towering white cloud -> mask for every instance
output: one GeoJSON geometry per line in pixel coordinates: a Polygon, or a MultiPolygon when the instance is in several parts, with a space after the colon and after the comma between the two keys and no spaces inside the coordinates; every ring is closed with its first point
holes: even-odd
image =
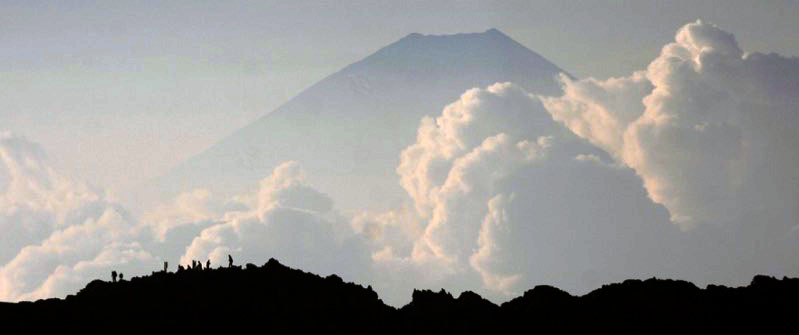
{"type": "Polygon", "coordinates": [[[799,198],[799,171],[794,168],[799,161],[797,149],[799,138],[795,129],[799,124],[799,60],[773,54],[745,53],[738,46],[733,36],[713,25],[698,21],[680,28],[673,43],[668,44],[646,70],[627,77],[604,80],[589,79],[574,81],[563,78],[564,93],[562,97],[544,99],[544,104],[553,117],[577,134],[605,150],[640,175],[652,200],[665,206],[671,214],[672,221],[687,229],[703,222],[719,223],[734,221],[751,212],[765,210],[783,212],[783,220],[796,220],[796,205],[799,198]]]}
{"type": "Polygon", "coordinates": [[[401,178],[401,183],[413,200],[419,216],[427,221],[424,231],[415,242],[410,256],[415,263],[438,262],[440,270],[451,273],[460,271],[471,249],[463,240],[476,240],[488,201],[497,195],[496,184],[522,167],[543,156],[549,145],[550,138],[543,135],[537,136],[529,132],[530,127],[546,123],[543,113],[535,114],[530,111],[540,109],[536,100],[521,89],[509,83],[493,85],[485,89],[473,89],[464,93],[460,99],[446,107],[440,116],[434,120],[428,117],[423,119],[418,130],[417,142],[403,151],[400,164],[397,170],[401,178]]]}
{"type": "Polygon", "coordinates": [[[397,169],[403,187],[413,199],[417,209],[423,217],[430,216],[433,207],[431,193],[435,192],[435,188],[445,181],[452,166],[459,158],[483,145],[487,151],[506,142],[517,147],[517,152],[526,159],[534,155],[535,148],[528,145],[530,141],[535,142],[536,138],[527,133],[531,127],[540,126],[550,123],[547,117],[530,111],[537,110],[538,102],[520,88],[510,83],[499,83],[484,89],[472,89],[465,92],[458,100],[447,106],[438,118],[424,117],[417,132],[417,141],[402,152],[400,164],[397,169]],[[491,136],[496,138],[487,141],[491,136]]]}
{"type": "MultiPolygon", "coordinates": [[[[656,266],[644,260],[603,260],[611,248],[617,248],[620,254],[627,256],[638,247],[637,238],[652,238],[657,229],[634,236],[616,237],[616,231],[650,227],[641,221],[664,222],[662,213],[646,199],[638,181],[630,170],[603,163],[608,158],[599,150],[583,142],[552,120],[537,98],[509,82],[467,91],[458,100],[447,106],[437,118],[424,118],[420,124],[416,142],[403,151],[397,172],[416,210],[416,219],[403,219],[411,227],[421,226],[420,233],[382,237],[385,246],[372,255],[376,263],[415,276],[417,285],[430,287],[445,286],[456,290],[483,287],[490,296],[499,299],[518,292],[523,287],[544,282],[557,283],[571,289],[585,290],[587,284],[581,279],[588,273],[596,273],[600,280],[619,277],[621,267],[627,267],[629,274],[651,274],[656,266]],[[402,235],[413,239],[410,248],[398,241],[402,235]],[[611,243],[627,243],[616,247],[611,243]]],[[[395,226],[375,218],[372,228],[358,229],[369,234],[395,226]]],[[[357,225],[368,227],[369,220],[358,218],[357,225]]],[[[396,218],[398,212],[389,212],[381,217],[396,218]]],[[[649,243],[653,249],[660,249],[659,243],[649,243]]]]}

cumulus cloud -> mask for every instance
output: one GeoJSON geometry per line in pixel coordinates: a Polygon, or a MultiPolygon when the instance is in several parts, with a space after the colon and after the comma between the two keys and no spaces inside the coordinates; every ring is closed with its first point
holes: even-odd
{"type": "Polygon", "coordinates": [[[192,240],[180,262],[186,264],[194,260],[208,260],[217,265],[226,264],[228,255],[232,255],[239,262],[261,263],[272,257],[279,259],[286,264],[318,273],[338,273],[348,276],[358,274],[360,279],[368,279],[363,274],[369,270],[369,255],[359,235],[355,235],[348,222],[332,210],[332,200],[306,183],[301,167],[297,162],[286,162],[276,167],[272,175],[262,180],[256,197],[251,200],[251,206],[242,210],[227,212],[221,221],[204,229],[192,240]]]}
{"type": "Polygon", "coordinates": [[[172,203],[168,204],[160,205],[144,214],[142,218],[142,222],[150,226],[157,240],[161,242],[165,242],[167,238],[167,233],[185,225],[191,225],[214,220],[219,220],[225,211],[224,207],[220,206],[221,202],[213,198],[212,194],[209,190],[203,189],[195,189],[195,190],[178,195],[172,203]]]}
{"type": "Polygon", "coordinates": [[[10,260],[20,248],[28,244],[40,241],[56,229],[80,222],[86,214],[98,211],[97,204],[100,196],[85,184],[75,183],[56,174],[48,165],[43,150],[37,145],[19,136],[3,131],[0,135],[0,160],[3,164],[4,180],[4,191],[0,196],[0,233],[0,264],[10,260]]]}
{"type": "MultiPolygon", "coordinates": [[[[537,97],[510,83],[500,83],[481,89],[471,89],[444,109],[438,117],[422,119],[416,142],[403,151],[397,171],[403,186],[412,200],[415,217],[401,219],[414,234],[383,236],[385,229],[394,229],[394,221],[355,230],[383,238],[385,246],[373,254],[373,260],[384,269],[414,276],[416,285],[432,287],[443,286],[456,290],[483,287],[489,296],[501,299],[517,292],[523,287],[548,282],[583,291],[587,285],[579,280],[586,273],[594,271],[601,280],[618,276],[622,267],[628,267],[627,274],[654,273],[645,260],[632,259],[604,261],[602,257],[615,247],[623,254],[636,247],[635,238],[650,238],[656,234],[669,235],[656,229],[634,237],[616,237],[618,230],[646,230],[649,225],[639,223],[647,220],[652,224],[663,221],[664,214],[649,202],[632,171],[605,164],[586,164],[575,156],[600,161],[610,158],[600,150],[574,136],[570,131],[552,120],[537,97]],[[627,246],[613,246],[612,243],[627,243],[627,246]],[[402,236],[412,240],[402,244],[402,236]]],[[[359,216],[357,226],[364,226],[368,219],[359,216]]],[[[382,214],[394,220],[396,212],[382,214]]],[[[661,243],[654,243],[649,245],[656,250],[661,243]]]]}
{"type": "Polygon", "coordinates": [[[797,107],[799,86],[799,59],[783,57],[775,54],[747,53],[741,50],[733,36],[713,25],[698,21],[680,28],[673,43],[667,44],[647,69],[622,78],[573,80],[563,77],[564,96],[544,99],[544,104],[555,120],[564,124],[576,134],[603,149],[620,162],[634,169],[642,179],[649,196],[670,211],[672,221],[687,230],[699,223],[720,223],[738,220],[748,212],[761,210],[780,211],[796,222],[796,204],[799,197],[799,172],[794,168],[799,161],[796,149],[799,137],[794,129],[799,123],[797,107]]]}
{"type": "Polygon", "coordinates": [[[88,280],[99,277],[106,277],[112,268],[117,270],[140,269],[142,265],[153,264],[152,256],[135,241],[135,236],[131,235],[130,223],[112,209],[109,209],[98,218],[57,231],[41,243],[24,247],[15,258],[5,265],[0,272],[0,294],[7,298],[29,300],[63,295],[67,292],[74,292],[85,285],[88,280]]]}
{"type": "Polygon", "coordinates": [[[258,191],[228,199],[216,199],[209,190],[196,190],[182,194],[170,203],[159,206],[144,214],[140,220],[130,216],[122,207],[96,192],[84,184],[57,174],[47,164],[41,149],[33,143],[10,134],[4,134],[1,154],[10,180],[1,204],[4,233],[36,231],[40,232],[15,245],[4,245],[9,251],[8,261],[0,269],[0,300],[30,300],[74,293],[92,279],[106,278],[112,269],[130,275],[152,271],[162,260],[179,259],[183,264],[209,259],[216,265],[225,264],[229,253],[239,262],[262,262],[274,256],[289,265],[320,273],[336,273],[368,282],[371,262],[362,235],[355,234],[349,222],[333,210],[332,199],[308,185],[298,162],[287,162],[278,166],[270,176],[262,180],[258,191]]]}
{"type": "Polygon", "coordinates": [[[420,219],[413,208],[406,207],[385,212],[372,213],[370,212],[364,212],[356,214],[351,220],[351,225],[354,232],[363,236],[375,250],[372,255],[372,259],[378,262],[386,261],[394,258],[396,254],[410,254],[414,243],[424,232],[424,227],[420,219]]]}
{"type": "Polygon", "coordinates": [[[477,242],[478,249],[469,259],[471,266],[478,272],[479,272],[486,287],[490,289],[507,293],[520,279],[520,274],[509,271],[505,269],[497,269],[496,266],[502,266],[501,260],[506,259],[513,255],[501,255],[506,249],[507,241],[499,240],[499,236],[507,236],[509,230],[508,223],[508,216],[505,210],[506,203],[514,198],[500,194],[494,197],[488,202],[488,212],[483,220],[477,242]],[[503,231],[505,234],[498,234],[503,231]]]}
{"type": "Polygon", "coordinates": [[[538,102],[520,88],[509,83],[499,83],[484,89],[475,88],[465,92],[458,100],[447,106],[435,120],[430,117],[423,118],[417,132],[417,142],[402,151],[400,164],[397,169],[401,185],[412,198],[421,216],[430,217],[433,206],[430,195],[448,176],[448,172],[456,159],[475,149],[492,136],[496,138],[485,143],[486,146],[495,146],[500,142],[516,145],[520,154],[535,154],[535,147],[530,147],[529,128],[551,123],[546,116],[531,112],[538,102]],[[503,117],[496,117],[496,113],[502,113],[503,117]]]}
{"type": "Polygon", "coordinates": [[[432,205],[430,219],[423,235],[415,244],[412,255],[415,260],[423,262],[433,258],[451,266],[458,261],[457,256],[461,251],[462,246],[458,244],[459,234],[468,233],[469,227],[452,227],[474,219],[472,209],[483,210],[487,200],[494,195],[496,182],[514,172],[514,170],[540,156],[549,144],[549,137],[541,137],[535,144],[525,140],[514,142],[504,133],[486,138],[481,144],[462,156],[454,160],[445,181],[439,186],[432,188],[428,194],[428,200],[432,205]]]}
{"type": "Polygon", "coordinates": [[[126,264],[147,261],[152,257],[137,243],[137,233],[125,211],[86,184],[72,180],[56,173],[48,164],[42,149],[37,145],[21,137],[4,132],[0,137],[0,158],[3,162],[8,180],[5,192],[0,198],[0,228],[3,232],[1,256],[3,265],[0,269],[0,300],[32,299],[63,295],[83,286],[85,282],[114,266],[123,270],[126,264]]]}
{"type": "Polygon", "coordinates": [[[434,120],[428,116],[422,120],[418,131],[417,142],[403,151],[398,169],[402,185],[411,197],[419,216],[427,221],[424,230],[414,243],[410,256],[415,263],[437,262],[439,271],[451,273],[460,271],[471,248],[461,240],[476,240],[487,201],[496,195],[496,184],[521,167],[530,163],[544,155],[552,139],[544,135],[530,138],[529,128],[550,123],[543,113],[531,113],[539,102],[525,92],[511,83],[493,85],[485,89],[473,89],[464,93],[460,99],[446,107],[440,116],[434,120]]]}
{"type": "MultiPolygon", "coordinates": [[[[417,215],[406,221],[422,230],[405,247],[395,248],[396,235],[373,255],[374,260],[412,273],[411,268],[442,286],[473,288],[477,279],[487,291],[504,294],[539,283],[552,283],[579,293],[601,282],[657,275],[692,279],[697,282],[744,283],[757,273],[789,275],[799,271],[792,260],[799,250],[788,236],[795,234],[799,208],[799,181],[796,125],[798,120],[799,60],[772,54],[746,53],[739,48],[733,36],[712,25],[696,21],[680,29],[675,38],[646,69],[621,78],[575,80],[562,76],[562,97],[538,97],[507,83],[467,91],[435,117],[421,120],[416,142],[403,151],[397,172],[417,215]]],[[[365,232],[379,236],[386,224],[365,232]]]]}
{"type": "Polygon", "coordinates": [[[332,199],[308,185],[298,162],[287,162],[278,166],[270,176],[262,180],[258,191],[228,199],[217,199],[210,191],[200,189],[182,194],[170,203],[158,206],[144,214],[140,219],[131,216],[121,206],[87,184],[58,174],[49,165],[42,149],[34,143],[9,133],[1,133],[0,138],[0,156],[5,168],[2,175],[4,192],[0,197],[0,225],[2,242],[0,276],[0,300],[26,300],[60,296],[75,292],[92,279],[107,277],[112,269],[130,275],[149,272],[163,260],[179,260],[187,264],[194,260],[211,259],[216,265],[225,263],[229,253],[240,262],[263,262],[273,256],[290,265],[321,273],[337,273],[354,276],[365,282],[369,280],[370,260],[362,235],[355,233],[349,221],[334,211],[332,199]]]}

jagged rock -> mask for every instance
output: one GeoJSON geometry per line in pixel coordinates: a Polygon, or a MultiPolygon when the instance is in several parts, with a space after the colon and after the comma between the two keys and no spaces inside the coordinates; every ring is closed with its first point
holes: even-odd
{"type": "Polygon", "coordinates": [[[463,292],[456,298],[447,291],[414,290],[411,303],[399,309],[384,304],[372,288],[350,283],[335,274],[323,277],[284,266],[273,258],[261,267],[249,263],[246,267],[217,268],[205,271],[155,272],[151,275],[114,283],[95,279],[76,294],[63,299],[47,299],[34,302],[0,303],[0,322],[5,333],[34,333],[47,330],[81,333],[99,331],[148,332],[178,329],[182,332],[218,332],[245,331],[288,333],[308,332],[393,333],[455,333],[460,334],[522,332],[539,333],[672,333],[763,332],[793,326],[796,302],[799,298],[799,279],[755,276],[749,286],[734,288],[712,285],[702,289],[689,282],[663,279],[632,280],[606,285],[584,296],[575,296],[551,286],[538,286],[499,306],[470,291],[463,292]]]}

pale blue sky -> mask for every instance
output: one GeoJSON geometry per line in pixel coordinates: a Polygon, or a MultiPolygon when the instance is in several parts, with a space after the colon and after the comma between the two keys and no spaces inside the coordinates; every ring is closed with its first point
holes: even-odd
{"type": "Polygon", "coordinates": [[[620,76],[645,67],[680,26],[698,18],[715,23],[736,36],[743,49],[799,56],[799,2],[795,1],[306,1],[124,1],[58,1],[1,1],[0,6],[0,83],[0,128],[18,133],[42,144],[58,167],[74,175],[120,192],[161,173],[274,108],[317,80],[412,32],[439,34],[482,31],[494,26],[578,77],[620,76]]]}

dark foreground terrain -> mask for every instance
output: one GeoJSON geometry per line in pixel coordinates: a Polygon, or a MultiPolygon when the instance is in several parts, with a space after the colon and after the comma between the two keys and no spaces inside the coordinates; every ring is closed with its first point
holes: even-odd
{"type": "Polygon", "coordinates": [[[444,291],[414,291],[411,303],[399,309],[385,305],[371,288],[344,282],[334,274],[325,278],[281,265],[272,258],[266,265],[171,272],[154,272],[151,276],[139,277],[114,283],[95,280],[79,292],[64,299],[52,299],[12,304],[0,302],[0,334],[38,333],[42,330],[56,330],[68,333],[104,332],[109,334],[178,332],[183,333],[296,333],[300,332],[331,333],[498,333],[715,333],[720,332],[753,333],[779,329],[793,334],[799,329],[799,279],[756,276],[749,286],[736,288],[712,285],[703,290],[688,282],[656,279],[630,280],[605,286],[578,298],[551,286],[539,286],[510,301],[498,306],[472,292],[465,292],[456,298],[444,291]]]}

